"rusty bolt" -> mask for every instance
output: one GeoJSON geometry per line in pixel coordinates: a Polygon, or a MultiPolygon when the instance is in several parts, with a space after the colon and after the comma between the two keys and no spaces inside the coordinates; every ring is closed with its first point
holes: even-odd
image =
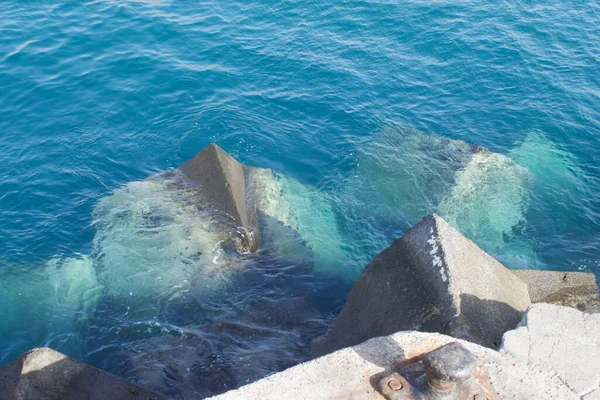
{"type": "Polygon", "coordinates": [[[490,400],[490,399],[487,395],[480,393],[478,393],[473,396],[473,400],[490,400]]]}
{"type": "Polygon", "coordinates": [[[402,389],[403,387],[403,383],[398,380],[393,378],[388,381],[387,386],[393,391],[398,391],[402,389]]]}

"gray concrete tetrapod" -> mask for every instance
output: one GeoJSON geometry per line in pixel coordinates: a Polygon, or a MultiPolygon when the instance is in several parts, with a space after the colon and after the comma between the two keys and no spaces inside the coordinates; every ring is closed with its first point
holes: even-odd
{"type": "Polygon", "coordinates": [[[313,342],[313,351],[318,355],[357,344],[374,337],[388,335],[398,331],[417,330],[428,332],[437,332],[468,340],[492,348],[497,348],[504,333],[517,325],[530,302],[527,286],[507,269],[437,215],[429,215],[378,255],[366,267],[354,285],[341,312],[326,335],[313,342]]]}
{"type": "Polygon", "coordinates": [[[239,235],[241,250],[255,252],[258,248],[260,243],[259,232],[257,228],[257,219],[255,211],[247,208],[246,199],[246,178],[249,168],[240,163],[214,143],[205,147],[190,160],[179,167],[182,172],[200,187],[204,194],[214,207],[233,219],[235,224],[240,228],[239,235]]]}
{"type": "Polygon", "coordinates": [[[0,370],[0,399],[5,400],[79,400],[83,399],[92,400],[167,400],[164,396],[149,391],[96,368],[73,359],[63,354],[48,348],[37,348],[23,354],[15,361],[0,370]]]}

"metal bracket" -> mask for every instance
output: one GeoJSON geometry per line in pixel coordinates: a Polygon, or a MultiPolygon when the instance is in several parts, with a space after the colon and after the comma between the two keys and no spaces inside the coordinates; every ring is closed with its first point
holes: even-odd
{"type": "Polygon", "coordinates": [[[487,372],[482,367],[478,367],[476,358],[465,348],[456,341],[442,346],[437,349],[416,358],[410,363],[399,370],[381,379],[379,383],[379,390],[388,400],[493,400],[492,390],[487,378],[487,372]]]}

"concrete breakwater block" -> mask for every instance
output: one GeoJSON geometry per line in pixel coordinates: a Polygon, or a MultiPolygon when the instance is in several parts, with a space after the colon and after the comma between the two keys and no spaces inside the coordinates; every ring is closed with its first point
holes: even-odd
{"type": "Polygon", "coordinates": [[[217,227],[209,230],[217,233],[219,239],[209,247],[213,249],[204,253],[214,252],[214,249],[233,243],[240,252],[255,252],[260,248],[278,256],[294,259],[311,259],[318,271],[352,280],[361,272],[349,267],[348,257],[342,248],[344,241],[338,228],[336,217],[329,194],[267,169],[243,165],[215,144],[210,144],[199,152],[196,156],[179,167],[186,184],[197,191],[190,196],[197,196],[198,207],[211,221],[205,225],[217,227]],[[226,239],[221,241],[226,234],[226,239]]]}
{"type": "Polygon", "coordinates": [[[196,156],[179,167],[184,174],[201,187],[208,199],[222,212],[233,218],[237,226],[241,228],[240,237],[241,250],[254,252],[258,249],[260,241],[256,214],[254,210],[246,207],[246,173],[249,168],[241,164],[213,142],[202,150],[196,156]]]}
{"type": "Polygon", "coordinates": [[[548,371],[552,371],[582,399],[587,400],[600,399],[600,314],[585,313],[571,308],[548,304],[534,304],[527,311],[520,325],[517,329],[507,332],[504,336],[500,352],[512,356],[519,362],[537,366],[548,371]]]}
{"type": "Polygon", "coordinates": [[[529,293],[532,303],[548,303],[566,306],[589,312],[600,312],[600,302],[596,278],[594,273],[576,272],[543,271],[537,270],[512,270],[514,274],[527,284],[529,293]]]}
{"type": "Polygon", "coordinates": [[[326,335],[313,342],[313,351],[318,355],[357,344],[374,337],[388,335],[398,331],[414,330],[443,333],[492,348],[498,348],[504,333],[517,325],[530,302],[527,286],[507,269],[437,215],[429,215],[369,263],[353,287],[341,312],[326,335]]]}
{"type": "Polygon", "coordinates": [[[0,400],[107,400],[166,400],[166,398],[128,382],[48,348],[37,348],[23,354],[11,364],[0,370],[0,400]]]}

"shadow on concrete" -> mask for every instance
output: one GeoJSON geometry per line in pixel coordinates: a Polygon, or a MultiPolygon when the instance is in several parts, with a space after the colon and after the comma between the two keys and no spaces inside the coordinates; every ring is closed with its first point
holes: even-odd
{"type": "Polygon", "coordinates": [[[391,370],[394,366],[396,362],[404,360],[404,351],[395,340],[389,337],[381,337],[377,339],[377,347],[375,350],[373,346],[368,346],[364,344],[360,344],[352,347],[353,350],[365,360],[372,364],[376,365],[382,368],[391,370]],[[397,356],[402,355],[401,358],[397,356]]]}
{"type": "Polygon", "coordinates": [[[352,350],[358,354],[362,358],[368,362],[384,369],[382,371],[369,377],[370,384],[374,390],[378,391],[381,379],[390,374],[407,362],[405,350],[395,341],[389,337],[379,337],[375,346],[363,343],[352,347],[352,350]]]}
{"type": "Polygon", "coordinates": [[[460,298],[463,315],[477,317],[468,319],[465,325],[469,327],[469,331],[463,335],[457,334],[456,336],[462,339],[468,340],[492,349],[497,349],[501,343],[504,332],[516,328],[522,318],[524,313],[514,308],[506,303],[492,300],[482,299],[472,295],[466,294],[461,294],[460,298]],[[475,340],[472,338],[489,338],[486,340],[475,340]],[[507,329],[504,327],[511,327],[507,329]]]}

